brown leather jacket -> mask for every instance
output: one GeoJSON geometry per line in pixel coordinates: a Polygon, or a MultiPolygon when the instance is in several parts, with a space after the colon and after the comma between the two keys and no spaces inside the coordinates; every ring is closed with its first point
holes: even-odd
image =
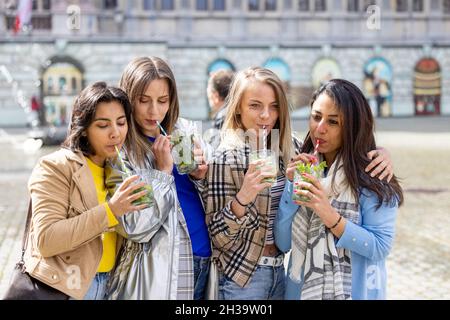
{"type": "MultiPolygon", "coordinates": [[[[61,149],[42,158],[34,169],[28,183],[28,186],[32,201],[32,216],[25,259],[26,270],[30,275],[76,299],[83,299],[97,271],[103,252],[101,236],[103,232],[108,231],[108,221],[105,207],[99,204],[93,178],[84,156],[81,152],[75,152],[65,149],[61,149]]],[[[118,236],[117,251],[123,238],[118,236]]]]}

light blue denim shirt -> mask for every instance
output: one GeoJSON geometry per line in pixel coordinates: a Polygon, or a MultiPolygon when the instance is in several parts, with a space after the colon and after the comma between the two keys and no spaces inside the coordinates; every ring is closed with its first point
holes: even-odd
{"type": "MultiPolygon", "coordinates": [[[[385,203],[377,210],[378,199],[375,194],[364,189],[360,193],[359,200],[361,219],[360,226],[347,220],[344,232],[336,243],[336,247],[343,247],[351,251],[352,278],[352,298],[359,300],[366,299],[371,300],[386,299],[386,273],[385,260],[391,249],[394,240],[397,206],[392,207],[385,203]]],[[[292,200],[293,184],[287,180],[274,225],[275,241],[279,249],[284,252],[288,252],[291,248],[291,229],[293,219],[298,207],[292,200]]],[[[303,279],[298,283],[293,282],[289,276],[291,265],[291,259],[289,262],[285,296],[286,300],[296,300],[300,298],[300,291],[303,283],[303,279]]]]}

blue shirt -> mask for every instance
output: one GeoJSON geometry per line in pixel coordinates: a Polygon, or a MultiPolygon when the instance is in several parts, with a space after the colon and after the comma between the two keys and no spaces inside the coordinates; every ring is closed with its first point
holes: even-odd
{"type": "MultiPolygon", "coordinates": [[[[378,200],[376,194],[364,189],[359,195],[360,215],[360,226],[347,220],[344,232],[336,242],[336,246],[345,248],[351,251],[352,281],[352,299],[361,300],[373,300],[386,299],[386,273],[385,260],[391,249],[394,240],[397,206],[391,207],[385,203],[377,210],[378,200]]],[[[293,184],[287,180],[274,226],[276,246],[285,253],[291,249],[291,232],[292,222],[298,207],[292,200],[293,184]]],[[[289,260],[288,273],[286,280],[286,287],[285,298],[289,300],[299,300],[303,279],[298,283],[293,282],[289,276],[291,265],[289,260]]]]}
{"type": "MultiPolygon", "coordinates": [[[[211,257],[211,248],[209,235],[205,219],[205,212],[200,198],[193,182],[189,178],[187,174],[182,175],[178,173],[175,164],[173,170],[173,174],[175,182],[178,199],[185,218],[192,245],[193,253],[194,255],[202,257],[211,257]]],[[[156,140],[152,137],[148,137],[152,143],[156,140]]]]}

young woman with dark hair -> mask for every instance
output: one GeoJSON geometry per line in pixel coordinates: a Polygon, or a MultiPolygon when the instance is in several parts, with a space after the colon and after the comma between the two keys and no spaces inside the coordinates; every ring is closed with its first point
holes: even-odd
{"type": "Polygon", "coordinates": [[[108,86],[100,81],[84,89],[75,101],[67,138],[63,144],[63,148],[42,158],[33,170],[28,185],[32,203],[32,215],[27,248],[24,258],[26,271],[33,277],[75,299],[103,299],[109,272],[114,266],[117,252],[121,239],[113,229],[118,223],[117,219],[129,211],[143,209],[145,205],[135,206],[131,203],[146,192],[131,194],[144,184],[132,184],[138,177],[129,177],[107,202],[107,193],[104,182],[104,167],[106,159],[116,156],[115,146],[120,148],[126,139],[132,138],[127,133],[130,121],[131,109],[127,96],[122,90],[108,86]]]}
{"type": "Polygon", "coordinates": [[[402,190],[395,175],[387,181],[372,176],[365,170],[371,161],[368,156],[368,152],[376,148],[374,133],[374,120],[369,106],[362,92],[353,84],[345,80],[333,79],[317,90],[312,99],[308,133],[300,155],[296,156],[288,166],[287,173],[288,178],[275,224],[275,237],[277,245],[282,251],[286,252],[292,249],[288,271],[286,299],[384,299],[386,295],[386,275],[385,260],[391,249],[394,237],[397,207],[403,203],[402,190]],[[296,182],[295,189],[292,182],[294,173],[298,164],[325,160],[328,168],[324,179],[318,179],[309,174],[301,174],[310,181],[296,182]],[[302,201],[292,201],[293,193],[304,197],[302,201]],[[311,155],[318,143],[318,160],[311,155]]]}

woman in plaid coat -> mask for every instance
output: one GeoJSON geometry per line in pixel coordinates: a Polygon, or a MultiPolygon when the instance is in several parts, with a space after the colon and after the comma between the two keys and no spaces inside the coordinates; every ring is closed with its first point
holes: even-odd
{"type": "Polygon", "coordinates": [[[232,85],[228,99],[228,113],[224,123],[221,143],[210,165],[207,178],[200,187],[205,204],[206,218],[213,245],[213,259],[219,270],[219,299],[283,299],[285,274],[283,263],[284,257],[274,244],[273,233],[273,222],[285,182],[284,167],[301,144],[292,140],[288,103],[283,83],[271,70],[255,67],[238,72],[232,85]],[[277,170],[275,177],[269,172],[263,162],[248,165],[250,152],[259,149],[263,149],[264,142],[276,154],[277,170]],[[275,178],[276,183],[264,182],[264,178],[275,178]]]}

